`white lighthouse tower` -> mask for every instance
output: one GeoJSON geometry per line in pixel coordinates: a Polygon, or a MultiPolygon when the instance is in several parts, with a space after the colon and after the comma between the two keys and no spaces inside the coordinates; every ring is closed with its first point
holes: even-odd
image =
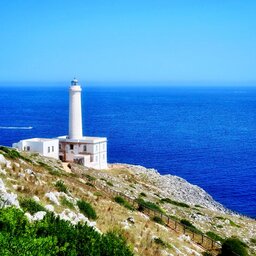
{"type": "Polygon", "coordinates": [[[83,136],[82,126],[81,91],[82,91],[81,87],[78,83],[78,80],[74,78],[71,82],[69,90],[69,131],[68,135],[60,136],[54,139],[40,138],[34,138],[25,140],[12,144],[15,148],[26,151],[37,152],[45,156],[50,157],[58,158],[64,162],[74,162],[85,166],[85,167],[97,169],[108,169],[107,158],[107,137],[99,137],[83,136]]]}
{"type": "Polygon", "coordinates": [[[82,91],[81,87],[78,83],[78,81],[75,77],[71,82],[71,85],[69,89],[69,139],[73,139],[78,140],[83,138],[82,123],[82,119],[81,100],[81,91],[82,91]]]}

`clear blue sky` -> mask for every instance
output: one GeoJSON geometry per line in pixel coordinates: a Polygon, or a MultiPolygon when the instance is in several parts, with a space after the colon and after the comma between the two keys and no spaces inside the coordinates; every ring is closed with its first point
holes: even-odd
{"type": "Polygon", "coordinates": [[[0,0],[0,81],[69,81],[75,73],[81,80],[94,81],[155,81],[168,82],[176,81],[245,82],[256,81],[256,1],[234,0],[153,0],[103,1],[75,0],[71,1],[59,0],[0,0]]]}

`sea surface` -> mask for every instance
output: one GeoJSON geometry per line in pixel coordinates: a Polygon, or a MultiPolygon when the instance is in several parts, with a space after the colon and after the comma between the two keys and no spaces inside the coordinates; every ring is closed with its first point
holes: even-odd
{"type": "MultiPolygon", "coordinates": [[[[171,174],[180,176],[206,190],[216,200],[232,210],[256,218],[256,87],[234,86],[225,87],[219,86],[163,86],[159,85],[145,86],[108,85],[102,86],[96,84],[88,86],[83,85],[83,118],[84,134],[91,136],[108,136],[108,159],[110,163],[116,162],[123,163],[137,164],[156,169],[162,174],[171,174]]],[[[47,83],[13,83],[11,84],[0,84],[0,144],[9,146],[13,143],[25,138],[40,137],[53,137],[68,134],[68,84],[47,83]]]]}

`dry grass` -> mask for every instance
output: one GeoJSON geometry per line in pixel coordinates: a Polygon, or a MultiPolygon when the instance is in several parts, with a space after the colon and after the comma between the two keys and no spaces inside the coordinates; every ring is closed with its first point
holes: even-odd
{"type": "MultiPolygon", "coordinates": [[[[165,252],[174,255],[195,255],[202,252],[201,248],[191,242],[182,240],[180,235],[169,229],[152,221],[143,214],[137,211],[128,210],[113,201],[112,196],[107,194],[96,187],[85,184],[89,181],[86,174],[96,178],[100,182],[105,183],[100,179],[105,179],[112,182],[116,190],[123,192],[132,191],[135,198],[138,197],[140,193],[144,191],[147,195],[147,200],[154,202],[158,202],[161,195],[161,188],[156,187],[147,177],[141,176],[137,176],[125,167],[119,165],[109,169],[98,171],[90,169],[86,169],[80,166],[72,165],[72,173],[67,173],[63,168],[61,162],[50,159],[42,158],[37,155],[32,157],[35,162],[43,162],[53,169],[58,170],[58,176],[54,175],[46,168],[39,164],[31,164],[23,161],[12,164],[12,168],[8,171],[6,176],[1,175],[9,189],[16,193],[21,197],[31,197],[35,195],[39,197],[43,205],[51,203],[44,197],[45,193],[52,191],[57,191],[54,185],[57,180],[61,178],[64,182],[73,198],[86,200],[92,204],[98,214],[97,226],[103,233],[113,229],[121,229],[129,244],[133,245],[135,254],[148,256],[165,255],[165,252]],[[167,245],[161,245],[154,242],[154,237],[159,237],[167,245]],[[128,216],[134,218],[136,224],[132,224],[127,221],[128,216]],[[31,169],[35,174],[34,176],[25,172],[26,169],[31,169]],[[16,191],[12,186],[17,184],[16,191]]],[[[235,235],[243,239],[247,242],[252,238],[256,232],[256,228],[255,221],[244,217],[222,214],[223,219],[215,218],[221,214],[204,208],[183,208],[168,204],[162,204],[161,207],[170,215],[174,215],[180,219],[187,219],[204,232],[212,231],[223,237],[227,237],[235,235]],[[240,228],[227,223],[226,219],[230,219],[236,224],[240,226],[240,228]],[[195,218],[195,215],[205,219],[205,221],[195,218]]],[[[58,206],[55,205],[55,211],[59,213],[68,207],[62,205],[58,206]]],[[[30,154],[25,156],[31,158],[30,154]]]]}

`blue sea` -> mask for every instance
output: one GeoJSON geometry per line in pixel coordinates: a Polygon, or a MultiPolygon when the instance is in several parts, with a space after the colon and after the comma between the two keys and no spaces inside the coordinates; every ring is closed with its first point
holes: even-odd
{"type": "MultiPolygon", "coordinates": [[[[181,176],[190,182],[203,188],[218,201],[232,210],[256,218],[256,87],[232,86],[197,86],[171,86],[151,85],[145,86],[107,85],[103,86],[95,84],[89,86],[83,85],[83,118],[84,134],[91,136],[108,136],[108,159],[110,163],[114,162],[136,164],[156,169],[162,174],[171,174],[181,176]]],[[[68,128],[68,92],[69,84],[32,83],[26,84],[14,83],[12,84],[0,84],[0,144],[9,146],[20,139],[36,137],[53,137],[67,134],[68,128]]]]}

